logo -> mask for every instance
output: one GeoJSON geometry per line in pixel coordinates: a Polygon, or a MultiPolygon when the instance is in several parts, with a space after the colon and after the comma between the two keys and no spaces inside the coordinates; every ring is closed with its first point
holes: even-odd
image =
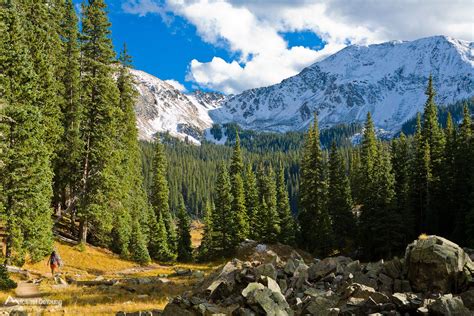
{"type": "Polygon", "coordinates": [[[6,306],[17,306],[15,305],[22,306],[56,306],[61,307],[62,305],[62,301],[60,300],[54,300],[39,298],[17,298],[10,296],[9,295],[4,304],[6,306]]]}

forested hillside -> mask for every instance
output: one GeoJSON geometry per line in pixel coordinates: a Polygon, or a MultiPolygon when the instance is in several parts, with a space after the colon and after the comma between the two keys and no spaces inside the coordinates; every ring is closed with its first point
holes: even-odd
{"type": "MultiPolygon", "coordinates": [[[[72,1],[35,2],[20,0],[1,1],[0,18],[0,204],[1,224],[6,233],[5,262],[22,265],[27,258],[37,262],[52,250],[54,233],[65,235],[80,242],[106,247],[126,258],[144,264],[152,260],[165,261],[205,260],[230,255],[240,242],[248,238],[269,243],[280,242],[301,247],[319,257],[339,253],[370,259],[398,255],[407,243],[420,233],[437,234],[474,248],[474,142],[471,116],[472,104],[457,104],[439,111],[434,101],[435,93],[431,76],[427,85],[424,113],[417,118],[413,136],[402,135],[390,141],[377,139],[370,112],[363,129],[359,124],[337,126],[320,132],[317,117],[307,133],[272,134],[241,130],[236,124],[216,125],[210,130],[215,140],[226,136],[225,146],[206,142],[199,146],[190,145],[165,135],[158,135],[153,143],[139,143],[134,108],[137,95],[130,72],[132,61],[125,44],[117,57],[112,44],[106,5],[103,0],[88,0],[82,4],[80,24],[72,1]],[[203,220],[205,227],[201,247],[195,251],[190,246],[190,217],[203,220]],[[356,133],[362,133],[361,145],[352,145],[350,137],[356,133]]],[[[410,121],[403,130],[410,132],[410,121]]]]}

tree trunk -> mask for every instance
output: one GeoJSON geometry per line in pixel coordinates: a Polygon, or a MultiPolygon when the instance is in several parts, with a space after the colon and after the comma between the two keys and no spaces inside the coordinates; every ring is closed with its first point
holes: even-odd
{"type": "Polygon", "coordinates": [[[79,242],[85,244],[87,240],[88,228],[88,223],[87,219],[83,219],[81,220],[80,229],[80,236],[79,242]]]}

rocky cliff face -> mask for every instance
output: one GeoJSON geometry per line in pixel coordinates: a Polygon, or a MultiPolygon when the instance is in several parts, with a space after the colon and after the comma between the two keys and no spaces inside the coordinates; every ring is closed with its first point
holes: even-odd
{"type": "Polygon", "coordinates": [[[202,131],[212,126],[212,121],[208,114],[209,109],[215,109],[224,97],[223,95],[216,93],[209,93],[198,91],[189,95],[182,93],[169,84],[151,75],[139,70],[132,70],[135,80],[135,86],[139,94],[135,108],[137,119],[137,125],[139,132],[139,138],[145,140],[151,140],[154,134],[158,132],[168,132],[173,136],[182,139],[186,138],[193,142],[198,143],[202,136],[202,131]]]}
{"type": "Polygon", "coordinates": [[[213,120],[220,123],[235,122],[248,129],[284,132],[290,130],[304,130],[312,120],[312,113],[317,111],[322,129],[336,124],[365,120],[366,112],[370,111],[377,127],[392,131],[397,130],[406,121],[422,110],[426,98],[424,93],[429,75],[433,75],[437,93],[436,100],[438,104],[449,104],[474,95],[474,43],[454,39],[442,36],[436,36],[408,42],[396,41],[366,46],[352,45],[329,57],[306,68],[302,72],[275,85],[246,91],[238,95],[232,96],[222,102],[222,107],[211,111],[210,115],[213,120]]]}

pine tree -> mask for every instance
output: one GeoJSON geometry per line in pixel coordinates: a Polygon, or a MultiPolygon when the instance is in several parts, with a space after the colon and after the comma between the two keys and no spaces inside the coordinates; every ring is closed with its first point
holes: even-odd
{"type": "Polygon", "coordinates": [[[301,246],[310,251],[314,254],[323,256],[330,253],[332,246],[332,236],[330,219],[326,208],[327,184],[325,177],[325,168],[320,145],[318,122],[317,117],[315,116],[313,125],[309,130],[306,136],[301,167],[300,202],[300,211],[298,218],[301,229],[301,246]]]}
{"type": "Polygon", "coordinates": [[[212,237],[213,233],[213,226],[212,219],[214,208],[212,204],[208,201],[206,204],[205,212],[203,222],[204,220],[204,228],[203,237],[201,241],[201,245],[199,247],[198,259],[201,261],[205,261],[213,256],[212,250],[213,252],[213,241],[212,237]]]}
{"type": "Polygon", "coordinates": [[[374,258],[386,255],[392,256],[393,252],[398,250],[398,241],[402,238],[399,234],[398,224],[401,219],[394,210],[393,204],[394,192],[394,178],[390,161],[390,153],[376,140],[375,129],[370,113],[368,113],[363,136],[361,155],[361,167],[363,176],[366,179],[362,189],[363,195],[362,205],[360,219],[360,232],[361,244],[367,257],[374,258]]]}
{"type": "Polygon", "coordinates": [[[454,199],[456,203],[453,209],[457,211],[455,215],[455,227],[453,235],[455,241],[461,243],[467,240],[470,246],[474,246],[474,240],[470,237],[474,231],[474,197],[472,192],[474,191],[474,160],[473,156],[474,146],[473,128],[471,114],[466,103],[463,110],[463,120],[460,126],[457,141],[457,146],[455,154],[455,195],[454,199]]]}
{"type": "Polygon", "coordinates": [[[432,77],[430,75],[427,89],[425,93],[427,97],[423,115],[423,122],[421,134],[424,142],[428,143],[430,150],[431,178],[429,183],[431,192],[431,203],[427,209],[426,220],[426,228],[428,233],[438,233],[439,229],[439,216],[444,199],[444,190],[442,182],[442,170],[444,162],[444,150],[445,142],[444,135],[438,120],[438,111],[434,100],[435,94],[432,77]]]}
{"type": "Polygon", "coordinates": [[[356,233],[356,221],[352,211],[353,206],[349,181],[346,173],[346,169],[342,155],[338,150],[335,142],[333,142],[331,148],[329,159],[329,175],[328,198],[327,206],[332,222],[332,230],[334,234],[334,246],[342,252],[346,252],[353,244],[356,233]]]}
{"type": "Polygon", "coordinates": [[[258,229],[259,223],[257,219],[257,215],[259,212],[259,195],[257,185],[257,180],[255,175],[250,164],[247,167],[245,174],[245,204],[247,208],[247,217],[249,221],[249,237],[252,239],[258,239],[258,229]]]}
{"type": "Polygon", "coordinates": [[[439,206],[439,235],[451,238],[452,231],[455,224],[454,218],[456,214],[457,208],[452,209],[456,202],[454,199],[455,195],[454,189],[455,187],[455,164],[456,142],[456,130],[452,118],[451,113],[448,113],[446,127],[444,131],[444,137],[446,141],[444,153],[442,170],[441,175],[441,182],[444,188],[445,195],[443,200],[438,202],[443,204],[439,206]]]}
{"type": "Polygon", "coordinates": [[[150,201],[157,218],[158,218],[160,214],[165,225],[168,238],[167,237],[168,245],[168,249],[172,254],[177,255],[177,238],[176,231],[169,206],[169,189],[167,179],[166,177],[167,163],[163,145],[158,139],[155,143],[155,152],[153,162],[153,179],[151,191],[150,201]]]}
{"type": "Polygon", "coordinates": [[[1,112],[0,133],[3,145],[0,158],[2,165],[0,179],[2,190],[0,199],[3,200],[4,213],[3,218],[7,233],[6,252],[5,257],[7,263],[22,264],[27,253],[33,261],[39,260],[52,249],[52,227],[50,201],[52,194],[51,185],[52,173],[49,160],[51,154],[45,143],[45,129],[43,125],[43,114],[35,103],[40,93],[37,84],[38,78],[33,66],[33,61],[27,43],[28,39],[25,28],[25,17],[17,2],[8,2],[0,6],[0,28],[2,32],[0,43],[0,72],[1,112]]]}
{"type": "Polygon", "coordinates": [[[392,143],[392,163],[395,180],[395,207],[396,211],[404,220],[404,240],[403,244],[407,244],[416,237],[415,230],[415,218],[413,213],[411,210],[411,195],[410,181],[411,179],[411,171],[410,160],[411,154],[407,138],[402,132],[398,139],[394,139],[392,143]]]}
{"type": "MultiPolygon", "coordinates": [[[[113,240],[112,245],[121,249],[119,253],[125,255],[131,242],[130,238],[136,236],[133,241],[136,246],[131,250],[138,249],[146,249],[147,222],[144,220],[149,212],[147,199],[143,184],[141,155],[138,140],[138,132],[136,126],[136,119],[134,110],[135,100],[137,93],[133,86],[133,80],[129,70],[132,66],[132,62],[125,45],[119,56],[120,67],[118,67],[117,84],[119,92],[119,107],[121,111],[117,132],[117,142],[116,146],[119,151],[120,159],[120,163],[116,167],[116,173],[119,177],[120,185],[120,199],[124,207],[116,209],[114,213],[114,228],[121,237],[113,240]],[[135,244],[140,241],[144,244],[138,246],[135,244]],[[133,230],[139,228],[139,232],[133,230]]],[[[147,256],[139,254],[134,256],[141,260],[147,256]]]]}
{"type": "Polygon", "coordinates": [[[63,5],[49,1],[35,1],[19,0],[19,7],[25,16],[25,34],[31,58],[33,63],[33,67],[38,79],[36,83],[35,103],[33,105],[38,107],[42,114],[42,125],[45,127],[44,142],[53,158],[55,158],[57,145],[63,133],[61,121],[62,120],[59,94],[61,90],[60,82],[56,78],[58,62],[58,56],[61,51],[61,43],[59,35],[59,21],[61,21],[62,8],[56,7],[63,5]]]}
{"type": "Polygon", "coordinates": [[[296,225],[290,209],[287,187],[285,181],[285,176],[284,169],[281,163],[280,164],[276,186],[277,191],[276,195],[277,199],[277,210],[279,218],[280,226],[280,233],[278,237],[278,241],[290,245],[294,245],[296,241],[295,238],[296,229],[296,225]]]}
{"type": "Polygon", "coordinates": [[[411,183],[410,187],[411,195],[412,212],[415,219],[416,229],[417,234],[426,232],[426,217],[428,212],[427,210],[429,206],[430,192],[431,165],[429,151],[429,144],[423,140],[421,132],[422,129],[421,124],[421,117],[418,113],[417,120],[417,126],[414,138],[414,150],[413,161],[410,163],[412,167],[411,174],[411,183]]]}
{"type": "Polygon", "coordinates": [[[259,214],[257,218],[259,225],[259,240],[266,242],[276,242],[280,233],[280,221],[277,208],[277,195],[275,178],[275,174],[272,167],[268,166],[265,170],[261,164],[258,174],[257,179],[260,197],[259,214]]]}
{"type": "Polygon", "coordinates": [[[233,237],[233,244],[236,245],[248,237],[249,233],[249,221],[245,204],[245,199],[244,184],[242,179],[243,171],[243,166],[239,135],[236,132],[236,138],[230,167],[231,189],[232,200],[231,211],[232,216],[231,225],[232,230],[231,234],[233,237]]]}
{"type": "Polygon", "coordinates": [[[169,243],[165,223],[162,216],[162,213],[158,213],[158,218],[151,217],[151,225],[148,248],[151,257],[156,260],[164,262],[170,261],[174,260],[175,256],[169,248],[169,243]]]}
{"type": "Polygon", "coordinates": [[[82,6],[82,34],[81,38],[82,72],[81,102],[84,112],[84,120],[81,126],[81,139],[85,146],[82,158],[81,199],[79,204],[78,213],[80,220],[80,242],[86,242],[90,225],[96,231],[96,236],[107,237],[112,228],[114,208],[120,207],[119,181],[116,175],[116,167],[120,162],[120,156],[116,148],[117,130],[117,120],[121,115],[118,105],[119,92],[112,75],[113,71],[114,53],[110,36],[110,23],[107,17],[105,4],[103,0],[90,1],[82,6]]]}
{"type": "Polygon", "coordinates": [[[180,195],[179,201],[179,206],[177,214],[178,224],[178,254],[177,259],[181,262],[188,262],[192,260],[192,251],[190,230],[191,228],[191,221],[188,213],[186,209],[182,195],[180,195]]]}
{"type": "Polygon", "coordinates": [[[138,219],[134,219],[132,223],[131,228],[131,235],[129,244],[130,246],[129,253],[130,251],[130,258],[135,261],[143,265],[148,264],[151,260],[148,250],[146,246],[146,240],[144,235],[142,232],[142,228],[140,223],[138,219]]]}
{"type": "Polygon", "coordinates": [[[53,203],[58,209],[65,208],[75,215],[78,196],[80,191],[81,163],[82,152],[84,145],[81,138],[80,131],[80,125],[83,118],[82,108],[80,104],[80,54],[78,25],[78,21],[72,0],[65,1],[63,21],[61,25],[61,30],[60,37],[62,41],[62,53],[59,57],[61,61],[58,67],[60,86],[60,98],[63,133],[57,147],[57,155],[54,165],[54,198],[53,203]]]}
{"type": "Polygon", "coordinates": [[[229,222],[232,220],[231,207],[232,199],[229,176],[226,167],[222,163],[219,167],[218,177],[216,182],[215,197],[215,210],[212,215],[213,231],[212,237],[214,249],[213,251],[217,254],[224,254],[233,251],[232,237],[231,234],[232,233],[231,226],[233,223],[229,222]]]}

